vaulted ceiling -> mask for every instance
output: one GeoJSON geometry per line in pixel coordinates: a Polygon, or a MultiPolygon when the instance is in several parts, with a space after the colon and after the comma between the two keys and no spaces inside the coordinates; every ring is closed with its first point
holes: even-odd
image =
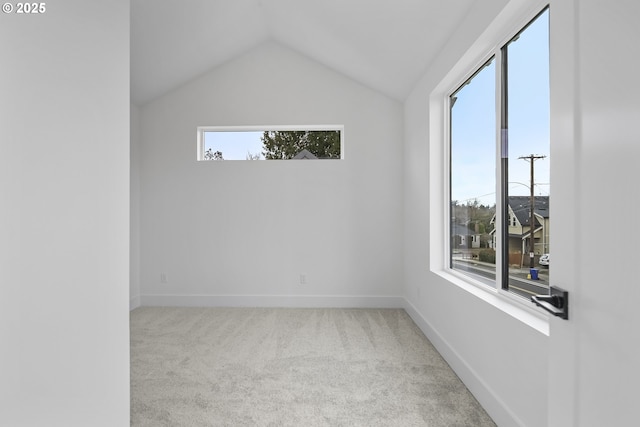
{"type": "Polygon", "coordinates": [[[132,101],[140,106],[190,80],[268,41],[275,41],[325,65],[369,87],[398,100],[403,100],[462,21],[474,0],[131,0],[131,85],[132,101]]]}

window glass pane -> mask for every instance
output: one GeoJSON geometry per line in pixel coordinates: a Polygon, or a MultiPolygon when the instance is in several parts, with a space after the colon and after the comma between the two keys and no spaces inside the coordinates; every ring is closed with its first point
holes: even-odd
{"type": "Polygon", "coordinates": [[[198,160],[268,160],[291,159],[341,159],[341,130],[327,130],[253,130],[249,131],[239,130],[228,131],[224,130],[202,130],[200,136],[202,145],[198,160]]]}
{"type": "Polygon", "coordinates": [[[495,165],[496,145],[495,63],[493,58],[450,97],[450,198],[451,202],[450,215],[450,268],[463,272],[495,287],[495,253],[493,241],[493,221],[496,203],[496,169],[495,165]]]}
{"type": "Polygon", "coordinates": [[[548,293],[549,274],[548,255],[550,251],[549,230],[550,172],[549,69],[549,14],[548,9],[541,14],[503,48],[503,77],[507,83],[506,98],[507,114],[503,118],[502,128],[507,130],[508,150],[508,172],[502,176],[508,181],[502,185],[506,192],[506,218],[508,237],[506,241],[508,248],[504,259],[508,287],[510,291],[528,298],[532,294],[548,293]],[[533,222],[533,238],[531,231],[533,222]]]}
{"type": "Polygon", "coordinates": [[[261,140],[262,132],[258,131],[204,131],[203,136],[204,158],[200,160],[243,160],[264,159],[262,152],[262,142],[261,140]]]}

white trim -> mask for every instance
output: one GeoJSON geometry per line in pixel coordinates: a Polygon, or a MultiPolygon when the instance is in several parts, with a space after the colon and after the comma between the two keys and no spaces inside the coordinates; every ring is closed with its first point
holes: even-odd
{"type": "Polygon", "coordinates": [[[203,136],[204,132],[240,132],[285,131],[340,131],[340,159],[333,160],[344,160],[344,125],[333,125],[329,124],[319,125],[258,125],[236,126],[197,126],[197,152],[196,161],[204,161],[204,140],[203,136]]]}
{"type": "Polygon", "coordinates": [[[418,311],[406,298],[404,309],[414,322],[445,360],[491,417],[497,425],[524,426],[525,424],[507,405],[491,387],[477,373],[473,368],[423,316],[418,311]]]}
{"type": "Polygon", "coordinates": [[[404,308],[404,298],[399,296],[370,296],[336,295],[322,296],[308,295],[155,295],[141,295],[141,306],[148,306],[206,307],[280,307],[303,308],[404,308]]]}
{"type": "Polygon", "coordinates": [[[452,284],[466,291],[515,319],[521,322],[542,334],[549,336],[550,330],[548,313],[539,308],[535,307],[532,303],[520,297],[502,289],[496,289],[478,280],[475,280],[471,277],[452,270],[442,270],[433,272],[452,284]]]}
{"type": "Polygon", "coordinates": [[[319,131],[344,130],[344,125],[328,124],[320,125],[316,124],[314,125],[258,125],[236,126],[199,126],[196,128],[200,131],[234,132],[246,131],[246,132],[269,131],[319,131]]]}

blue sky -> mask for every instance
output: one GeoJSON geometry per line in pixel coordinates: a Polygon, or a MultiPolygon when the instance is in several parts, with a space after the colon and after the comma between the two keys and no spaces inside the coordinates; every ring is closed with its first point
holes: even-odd
{"type": "MultiPolygon", "coordinates": [[[[210,131],[204,133],[204,150],[211,148],[215,151],[221,151],[225,160],[245,160],[248,152],[255,155],[256,154],[262,153],[262,143],[261,138],[263,131],[240,131],[218,132],[210,131]]],[[[264,160],[264,155],[260,157],[264,160]]]]}
{"type": "MultiPolygon", "coordinates": [[[[533,154],[548,156],[535,162],[535,180],[534,191],[536,195],[549,195],[549,165],[549,87],[548,10],[528,27],[508,48],[509,88],[509,195],[529,195],[530,163],[517,157],[533,154]]],[[[452,199],[463,203],[476,198],[480,203],[491,205],[495,203],[496,134],[495,81],[496,64],[493,59],[491,64],[478,73],[470,82],[456,93],[457,100],[453,109],[451,134],[452,142],[452,199]]]]}

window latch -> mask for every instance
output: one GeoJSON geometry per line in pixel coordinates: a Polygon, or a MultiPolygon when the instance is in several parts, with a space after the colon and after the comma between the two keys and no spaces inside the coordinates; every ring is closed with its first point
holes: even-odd
{"type": "Polygon", "coordinates": [[[538,306],[553,314],[553,315],[564,319],[568,319],[568,293],[569,292],[557,287],[551,286],[549,295],[535,295],[531,297],[531,301],[538,306]]]}

